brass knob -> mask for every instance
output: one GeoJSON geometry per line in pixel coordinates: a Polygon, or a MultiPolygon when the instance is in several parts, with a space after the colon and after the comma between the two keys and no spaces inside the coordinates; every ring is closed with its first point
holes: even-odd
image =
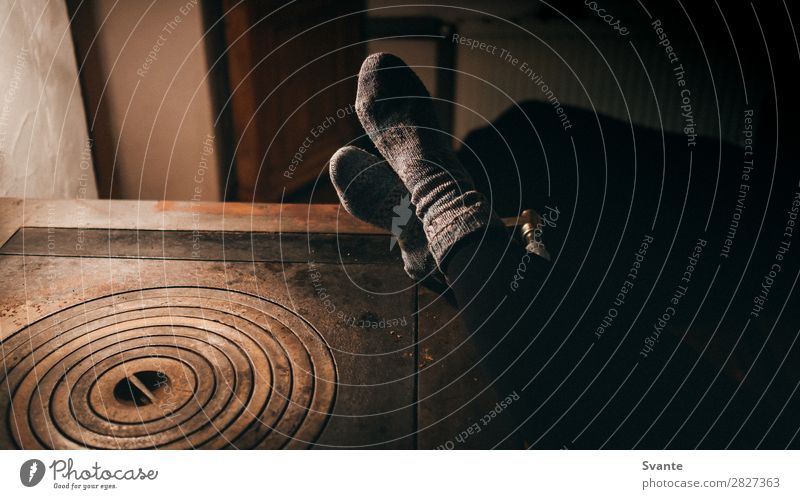
{"type": "Polygon", "coordinates": [[[551,262],[551,257],[544,244],[542,238],[544,224],[540,216],[535,210],[527,209],[522,212],[518,225],[520,237],[528,252],[535,254],[551,262]]]}

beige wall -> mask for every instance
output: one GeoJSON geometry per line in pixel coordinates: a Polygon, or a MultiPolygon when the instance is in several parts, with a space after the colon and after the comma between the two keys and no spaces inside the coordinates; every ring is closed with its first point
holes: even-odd
{"type": "Polygon", "coordinates": [[[198,2],[187,0],[161,0],[154,2],[99,0],[94,3],[96,23],[99,29],[98,46],[100,50],[104,76],[107,80],[104,99],[109,101],[112,136],[118,151],[115,165],[113,198],[188,200],[220,200],[219,167],[215,153],[217,139],[214,135],[210,91],[206,80],[207,70],[204,48],[201,8],[198,2]]]}
{"type": "Polygon", "coordinates": [[[26,0],[14,2],[0,2],[0,196],[28,198],[96,198],[97,194],[82,99],[77,79],[77,69],[65,2],[41,0],[26,0]]]}

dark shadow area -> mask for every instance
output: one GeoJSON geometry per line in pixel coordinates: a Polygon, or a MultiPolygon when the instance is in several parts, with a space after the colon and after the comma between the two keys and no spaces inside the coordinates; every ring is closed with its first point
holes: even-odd
{"type": "Polygon", "coordinates": [[[785,446],[796,429],[792,416],[800,408],[791,395],[794,386],[789,366],[797,366],[798,351],[793,339],[800,323],[784,309],[780,322],[776,320],[793,288],[799,260],[787,257],[768,294],[776,299],[759,312],[753,298],[759,295],[784,235],[798,189],[795,148],[786,148],[775,161],[776,132],[769,101],[754,112],[762,124],[753,136],[753,156],[746,155],[744,148],[709,138],[698,138],[695,146],[687,146],[687,136],[637,126],[580,109],[565,107],[573,126],[568,134],[548,103],[525,102],[502,113],[492,126],[470,132],[458,155],[502,216],[514,216],[527,207],[542,213],[558,209],[557,226],[545,228],[544,241],[556,261],[533,306],[537,320],[531,327],[532,337],[540,332],[528,362],[531,366],[547,366],[535,380],[542,402],[560,388],[530,422],[541,430],[559,421],[548,446],[631,448],[690,447],[755,447],[766,433],[762,446],[785,446]],[[564,435],[578,436],[587,419],[575,415],[599,413],[603,412],[576,443],[563,442],[564,435]],[[593,349],[566,384],[562,384],[591,343],[593,349]],[[650,241],[646,254],[636,257],[643,241],[650,241]],[[640,266],[634,279],[628,275],[636,261],[640,266]],[[720,421],[705,435],[717,415],[720,421]]]}

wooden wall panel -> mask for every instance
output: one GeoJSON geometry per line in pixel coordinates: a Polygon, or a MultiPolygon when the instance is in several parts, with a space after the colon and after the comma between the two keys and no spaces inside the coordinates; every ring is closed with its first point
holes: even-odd
{"type": "Polygon", "coordinates": [[[352,106],[355,98],[356,76],[364,55],[362,40],[362,14],[352,14],[363,8],[363,2],[350,0],[338,2],[299,1],[286,5],[282,1],[242,2],[226,1],[225,23],[235,137],[235,155],[237,164],[238,196],[241,201],[280,201],[284,192],[293,193],[315,181],[336,149],[356,137],[360,128],[352,106]]]}

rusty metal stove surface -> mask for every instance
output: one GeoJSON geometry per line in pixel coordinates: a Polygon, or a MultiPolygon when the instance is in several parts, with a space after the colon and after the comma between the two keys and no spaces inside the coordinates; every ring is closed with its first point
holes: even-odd
{"type": "Polygon", "coordinates": [[[0,392],[0,407],[8,409],[8,424],[3,425],[1,440],[22,448],[139,448],[143,447],[186,448],[274,448],[306,446],[316,441],[330,415],[336,391],[336,373],[333,357],[323,338],[304,320],[279,305],[238,291],[200,287],[169,287],[136,290],[89,300],[52,314],[11,336],[3,345],[7,375],[3,381],[10,390],[0,392]]]}
{"type": "Polygon", "coordinates": [[[22,227],[0,249],[4,282],[14,284],[1,293],[7,319],[27,324],[2,338],[3,369],[0,373],[0,446],[7,448],[301,448],[313,446],[407,446],[413,432],[413,332],[414,293],[393,255],[373,250],[387,238],[374,235],[287,234],[204,231],[156,231],[22,227]],[[337,312],[355,321],[380,321],[400,317],[391,330],[354,329],[337,319],[337,312]],[[380,395],[372,398],[376,371],[392,373],[380,395]],[[406,290],[379,289],[388,282],[403,282],[406,290]],[[370,408],[364,402],[386,401],[370,408]],[[374,292],[389,292],[383,300],[374,292]]]}
{"type": "MultiPolygon", "coordinates": [[[[0,449],[87,448],[116,449],[155,448],[269,449],[290,448],[434,448],[475,417],[464,405],[477,400],[477,412],[494,403],[494,393],[486,390],[452,304],[440,296],[415,286],[404,274],[397,250],[389,252],[388,236],[341,213],[338,207],[97,201],[28,201],[0,199],[0,275],[4,284],[0,292],[0,449]]],[[[475,447],[488,445],[476,438],[475,447]]]]}

